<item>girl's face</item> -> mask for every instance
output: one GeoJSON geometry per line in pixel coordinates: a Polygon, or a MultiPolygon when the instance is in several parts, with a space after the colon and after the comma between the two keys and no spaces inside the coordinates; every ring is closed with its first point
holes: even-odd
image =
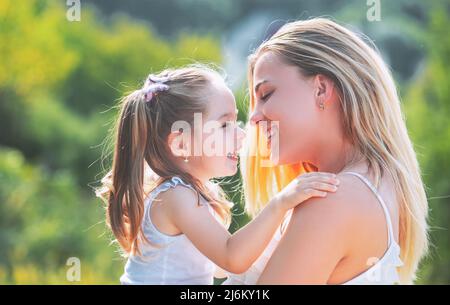
{"type": "MultiPolygon", "coordinates": [[[[280,165],[308,161],[314,164],[314,159],[317,154],[321,139],[326,138],[330,129],[326,112],[322,110],[320,104],[327,101],[319,101],[318,94],[320,83],[316,77],[304,78],[297,67],[288,65],[281,61],[274,53],[266,52],[257,59],[254,69],[253,80],[253,92],[255,99],[255,108],[250,118],[250,122],[258,127],[267,138],[268,144],[271,151],[270,160],[276,165],[280,165]],[[275,147],[278,152],[276,156],[274,155],[275,147]]],[[[326,103],[324,107],[330,107],[326,103]]]]}
{"type": "Polygon", "coordinates": [[[189,150],[188,162],[185,163],[185,168],[198,178],[204,181],[214,178],[234,175],[237,171],[238,157],[238,152],[242,146],[242,142],[245,136],[244,130],[237,125],[237,112],[235,99],[231,91],[220,78],[218,78],[211,82],[211,87],[206,96],[207,102],[206,112],[194,115],[194,125],[191,127],[193,136],[189,150]]]}

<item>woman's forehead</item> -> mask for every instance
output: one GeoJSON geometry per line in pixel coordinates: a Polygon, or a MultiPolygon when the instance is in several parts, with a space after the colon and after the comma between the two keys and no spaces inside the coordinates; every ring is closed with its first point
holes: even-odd
{"type": "Polygon", "coordinates": [[[258,88],[259,87],[265,84],[277,84],[282,83],[291,82],[297,79],[300,75],[298,67],[287,64],[281,60],[279,56],[278,56],[272,52],[264,52],[256,61],[253,76],[253,92],[256,93],[258,88]]]}
{"type": "Polygon", "coordinates": [[[254,86],[261,82],[265,81],[269,81],[272,76],[278,74],[279,70],[285,66],[281,61],[277,55],[272,52],[265,52],[256,60],[254,69],[253,78],[254,86]]]}

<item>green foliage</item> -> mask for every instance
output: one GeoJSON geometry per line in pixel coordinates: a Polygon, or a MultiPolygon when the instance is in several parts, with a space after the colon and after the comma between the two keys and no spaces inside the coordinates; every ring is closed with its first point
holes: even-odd
{"type": "MultiPolygon", "coordinates": [[[[0,119],[0,283],[33,284],[66,284],[66,262],[69,257],[78,257],[81,261],[81,283],[116,284],[123,269],[123,261],[118,254],[116,246],[110,244],[111,237],[104,224],[104,210],[101,202],[95,198],[90,185],[101,179],[101,145],[116,114],[115,110],[110,111],[124,92],[139,86],[148,73],[196,61],[222,63],[220,41],[214,37],[189,33],[189,28],[182,31],[177,30],[184,20],[175,20],[168,32],[171,36],[170,40],[160,38],[153,29],[154,24],[139,22],[124,15],[113,15],[105,20],[90,4],[83,2],[81,22],[69,22],[66,18],[66,8],[63,3],[47,0],[14,1],[2,0],[0,4],[0,119]]],[[[426,48],[424,70],[402,88],[408,127],[418,152],[431,207],[431,237],[434,247],[421,269],[420,283],[450,283],[450,242],[448,236],[450,193],[450,123],[450,97],[449,80],[450,41],[446,31],[450,26],[446,10],[437,8],[429,18],[429,26],[416,26],[423,31],[411,30],[426,48]]],[[[253,11],[253,6],[245,1],[196,1],[199,6],[204,2],[211,14],[207,16],[195,7],[195,13],[191,16],[188,11],[183,16],[200,28],[223,16],[218,22],[230,24],[242,18],[242,12],[253,11]]],[[[232,211],[236,214],[229,231],[235,231],[250,219],[243,213],[239,173],[233,177],[225,179],[224,188],[237,204],[232,211]]],[[[245,86],[236,92],[240,120],[245,121],[247,108],[245,86]]],[[[307,5],[336,9],[344,3],[329,0],[307,5]]],[[[176,8],[189,9],[192,1],[179,0],[172,3],[176,8]]],[[[168,12],[165,0],[146,4],[168,12]]],[[[298,1],[287,0],[285,7],[295,7],[295,14],[299,13],[298,1]]],[[[121,1],[97,1],[104,6],[120,6],[121,1]]],[[[345,12],[362,17],[352,5],[347,5],[345,12]]],[[[157,16],[153,11],[152,19],[164,24],[167,16],[157,16]]],[[[260,5],[274,6],[273,1],[261,0],[260,5]]],[[[399,1],[387,6],[400,6],[409,1],[399,1]]],[[[412,10],[417,13],[422,8],[413,5],[412,10]]],[[[352,0],[357,4],[364,9],[364,4],[352,0]]],[[[398,45],[394,40],[392,53],[398,45]]]]}
{"type": "Polygon", "coordinates": [[[425,261],[422,269],[421,282],[428,283],[437,283],[444,284],[449,282],[450,276],[450,241],[448,232],[450,220],[450,104],[450,77],[448,73],[450,65],[450,38],[447,33],[450,23],[447,13],[443,10],[434,10],[430,17],[430,25],[427,36],[423,37],[428,53],[426,66],[415,82],[409,86],[409,90],[404,99],[408,127],[416,147],[422,169],[424,181],[427,186],[430,210],[431,247],[429,256],[425,261]]]}
{"type": "Polygon", "coordinates": [[[120,272],[120,262],[112,247],[108,247],[108,236],[105,232],[104,222],[98,220],[103,218],[103,209],[96,200],[80,191],[71,173],[64,170],[59,170],[51,173],[45,169],[27,163],[21,153],[15,150],[0,148],[0,155],[0,223],[0,283],[35,284],[49,283],[54,284],[66,284],[65,265],[68,257],[78,257],[81,261],[82,272],[81,283],[91,282],[116,283],[120,272]]]}
{"type": "Polygon", "coordinates": [[[83,7],[82,22],[70,22],[66,20],[66,8],[55,1],[35,1],[17,2],[7,0],[0,3],[0,52],[2,59],[0,63],[0,154],[0,277],[0,283],[66,283],[66,260],[70,257],[79,257],[82,266],[81,283],[117,283],[124,265],[114,246],[109,246],[110,238],[104,222],[103,204],[95,198],[89,185],[99,179],[101,144],[108,132],[110,122],[116,115],[115,111],[108,111],[126,91],[139,85],[149,72],[194,61],[221,62],[219,44],[214,38],[184,34],[170,43],[152,32],[147,24],[135,22],[124,16],[118,16],[102,23],[92,6],[83,7]]]}

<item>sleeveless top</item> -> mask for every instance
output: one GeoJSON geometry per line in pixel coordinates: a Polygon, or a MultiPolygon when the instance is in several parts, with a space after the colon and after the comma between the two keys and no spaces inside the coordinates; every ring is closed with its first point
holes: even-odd
{"type": "MultiPolygon", "coordinates": [[[[368,260],[368,264],[372,265],[370,268],[343,284],[346,285],[374,285],[379,284],[383,285],[399,283],[399,276],[396,268],[402,266],[403,262],[400,258],[400,248],[394,237],[394,233],[391,219],[389,211],[384,201],[376,189],[369,180],[360,174],[355,172],[344,172],[340,174],[350,174],[356,176],[365,183],[374,194],[382,207],[386,220],[388,231],[388,247],[381,259],[375,258],[368,260]]],[[[262,273],[266,265],[282,236],[281,230],[277,230],[277,232],[262,254],[246,272],[241,274],[236,274],[228,273],[229,277],[223,284],[237,285],[242,284],[250,285],[255,284],[262,273]]],[[[287,215],[286,220],[283,225],[289,222],[292,210],[287,215]]]]}
{"type": "MultiPolygon", "coordinates": [[[[202,285],[213,284],[213,280],[216,267],[214,263],[201,253],[184,234],[181,234],[173,236],[162,233],[156,228],[151,219],[150,209],[154,200],[159,194],[177,186],[182,185],[192,189],[192,186],[184,182],[178,177],[174,177],[164,182],[155,188],[149,195],[144,202],[144,217],[142,223],[143,232],[151,244],[142,242],[140,244],[141,255],[134,255],[130,254],[126,263],[124,273],[119,280],[123,284],[149,284],[202,285]]],[[[213,208],[208,204],[209,211],[215,216],[213,208]]]]}

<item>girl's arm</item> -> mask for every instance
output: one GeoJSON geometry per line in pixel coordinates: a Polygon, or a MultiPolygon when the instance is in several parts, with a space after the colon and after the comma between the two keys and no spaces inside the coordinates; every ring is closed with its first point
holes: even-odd
{"type": "Polygon", "coordinates": [[[309,173],[301,176],[289,184],[281,193],[274,197],[260,213],[252,221],[232,235],[228,231],[224,226],[219,223],[209,211],[206,204],[197,205],[197,196],[191,189],[180,186],[159,196],[168,210],[168,217],[175,226],[190,239],[193,244],[206,256],[221,268],[233,273],[241,273],[247,270],[261,254],[271,239],[275,231],[282,221],[287,211],[303,201],[311,197],[321,197],[326,196],[326,192],[335,191],[337,181],[332,174],[316,173],[309,173]]]}
{"type": "Polygon", "coordinates": [[[221,268],[217,266],[216,267],[216,268],[214,276],[215,278],[224,279],[222,278],[227,278],[228,276],[225,271],[221,268]]]}

